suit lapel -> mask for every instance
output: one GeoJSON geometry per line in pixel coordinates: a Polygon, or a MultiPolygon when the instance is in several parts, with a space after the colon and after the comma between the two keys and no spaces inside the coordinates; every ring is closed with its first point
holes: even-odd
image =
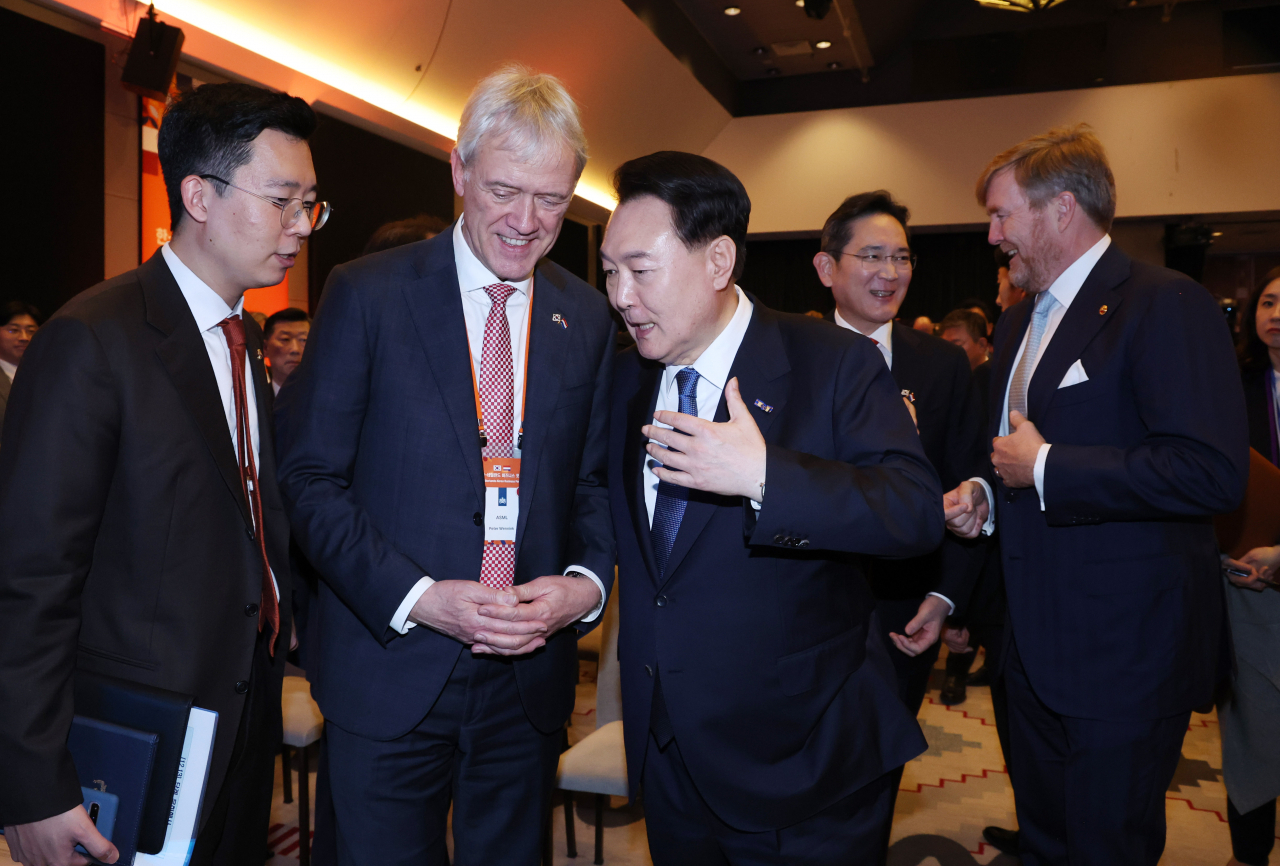
{"type": "MultiPolygon", "coordinates": [[[[776,418],[784,410],[789,394],[789,365],[776,319],[752,296],[754,307],[751,321],[736,354],[727,381],[737,376],[742,397],[766,441],[776,418]]],[[[728,506],[742,507],[740,498],[720,496],[699,491],[690,491],[689,500],[674,541],[663,583],[669,582],[718,508],[728,506]]],[[[722,394],[713,421],[723,423],[729,420],[727,404],[722,394]]]]}
{"type": "Polygon", "coordinates": [[[1041,418],[1064,376],[1099,330],[1112,319],[1123,298],[1113,289],[1129,277],[1131,260],[1112,243],[1089,274],[1058,326],[1037,364],[1028,389],[1028,412],[1032,421],[1041,418]]]}
{"type": "Polygon", "coordinates": [[[244,496],[238,464],[217,383],[205,345],[189,307],[161,254],[157,253],[136,271],[143,291],[148,323],[167,336],[156,346],[156,352],[201,435],[231,495],[235,498],[247,527],[252,528],[252,521],[244,496]]]}
{"type": "Polygon", "coordinates": [[[540,267],[535,273],[531,306],[527,313],[532,318],[529,324],[529,347],[523,425],[524,432],[519,493],[521,505],[518,518],[515,556],[518,563],[526,525],[532,505],[542,450],[553,411],[558,401],[571,334],[568,328],[558,323],[552,316],[559,314],[565,322],[577,321],[576,308],[561,282],[551,271],[540,267]]]}
{"type": "Polygon", "coordinates": [[[472,478],[477,503],[484,503],[484,493],[476,410],[471,378],[471,359],[452,245],[452,232],[446,232],[422,245],[426,254],[418,263],[419,280],[405,286],[403,294],[441,397],[453,426],[468,475],[472,478]]]}
{"type": "Polygon", "coordinates": [[[268,378],[263,359],[263,340],[261,331],[251,317],[246,315],[246,344],[249,366],[253,382],[260,440],[257,464],[260,493],[266,506],[281,507],[278,497],[274,451],[274,425],[273,420],[274,390],[268,378]]]}
{"type": "Polygon", "coordinates": [[[919,347],[921,338],[919,333],[895,321],[892,326],[892,365],[891,372],[895,382],[900,389],[915,391],[920,388],[922,375],[928,375],[930,371],[921,368],[919,347]]]}
{"type": "Polygon", "coordinates": [[[626,427],[624,436],[623,475],[624,492],[628,503],[634,528],[648,572],[656,585],[658,581],[657,569],[653,554],[651,532],[644,485],[644,463],[647,453],[645,449],[646,442],[640,428],[651,421],[655,410],[662,371],[661,364],[640,359],[639,383],[626,408],[626,427]]]}

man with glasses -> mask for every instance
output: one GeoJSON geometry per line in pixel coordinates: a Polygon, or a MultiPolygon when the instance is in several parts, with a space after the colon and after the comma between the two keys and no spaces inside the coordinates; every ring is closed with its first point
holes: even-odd
{"type": "Polygon", "coordinates": [[[325,221],[329,207],[316,201],[316,180],[307,140],[317,124],[312,108],[298,98],[242,84],[209,84],[176,97],[159,130],[159,153],[172,216],[173,240],[139,268],[81,293],[42,328],[27,351],[9,403],[8,434],[0,454],[0,764],[0,815],[14,859],[39,866],[84,862],[72,849],[78,843],[99,859],[114,863],[120,852],[99,834],[85,812],[76,767],[66,747],[77,677],[99,674],[191,695],[196,706],[218,712],[218,724],[192,863],[234,865],[261,862],[266,846],[275,757],[280,742],[281,678],[290,643],[289,530],[275,479],[271,390],[263,368],[261,331],[243,314],[243,292],[280,283],[308,235],[325,221]]]}
{"type": "MultiPolygon", "coordinates": [[[[822,282],[831,289],[837,305],[831,316],[836,324],[872,339],[914,411],[922,445],[947,490],[982,463],[981,422],[978,404],[971,398],[970,367],[964,351],[942,339],[894,321],[909,289],[916,259],[909,246],[908,210],[882,190],[850,196],[826,221],[814,265],[822,282]]],[[[929,673],[939,653],[938,640],[944,620],[967,595],[962,585],[969,570],[961,567],[968,554],[954,539],[926,555],[907,559],[876,559],[867,563],[868,577],[877,600],[877,612],[884,639],[896,649],[892,653],[902,698],[912,712],[918,713],[926,692],[929,673]]]]}
{"type": "Polygon", "coordinates": [[[39,327],[40,313],[36,308],[21,301],[12,301],[4,307],[3,316],[4,324],[0,326],[0,428],[2,426],[12,381],[25,350],[39,327]]]}

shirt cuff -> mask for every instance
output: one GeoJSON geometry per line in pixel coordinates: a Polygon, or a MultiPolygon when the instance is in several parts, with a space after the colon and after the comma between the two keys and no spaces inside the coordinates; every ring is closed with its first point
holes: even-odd
{"type": "Polygon", "coordinates": [[[1044,485],[1044,476],[1047,457],[1051,445],[1047,443],[1040,445],[1033,469],[1033,475],[1034,485],[1038,495],[1040,504],[1040,510],[1045,512],[1044,485]]]}
{"type": "Polygon", "coordinates": [[[408,621],[409,614],[417,602],[429,587],[433,585],[435,581],[431,577],[424,576],[413,586],[396,611],[390,623],[391,629],[403,635],[418,624],[408,621]]]}
{"type": "Polygon", "coordinates": [[[594,582],[600,591],[600,601],[589,613],[581,618],[580,622],[591,622],[598,618],[603,610],[606,602],[606,593],[602,582],[592,570],[580,565],[572,565],[565,569],[564,574],[575,572],[584,576],[594,582]]]}
{"type": "Polygon", "coordinates": [[[945,601],[949,606],[949,611],[948,616],[954,615],[955,611],[955,604],[948,597],[937,592],[929,592],[926,597],[933,596],[945,601]]]}
{"type": "Polygon", "coordinates": [[[981,530],[981,534],[985,536],[989,536],[993,534],[995,526],[995,501],[992,489],[988,482],[984,479],[980,477],[974,477],[969,480],[980,485],[983,489],[987,498],[988,508],[988,516],[981,530]]]}

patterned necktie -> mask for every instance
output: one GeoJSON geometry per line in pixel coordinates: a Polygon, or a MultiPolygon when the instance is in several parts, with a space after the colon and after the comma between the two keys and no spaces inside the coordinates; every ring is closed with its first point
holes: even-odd
{"type": "MultiPolygon", "coordinates": [[[[492,303],[485,325],[480,373],[478,380],[486,443],[482,448],[482,458],[505,458],[513,456],[514,371],[510,329],[506,311],[506,303],[516,289],[508,284],[495,284],[484,287],[492,303]]],[[[515,551],[513,542],[496,541],[484,543],[480,581],[489,588],[504,589],[513,585],[515,568],[515,551]]]]}
{"type": "Polygon", "coordinates": [[[269,652],[273,658],[279,627],[279,607],[266,550],[264,528],[262,522],[263,511],[253,451],[248,411],[245,364],[247,346],[243,321],[239,315],[234,315],[217,324],[223,333],[229,347],[237,433],[236,438],[237,457],[242,486],[249,508],[262,563],[261,595],[258,616],[258,632],[269,626],[268,642],[269,652]]]}
{"type": "Polygon", "coordinates": [[[1020,412],[1025,418],[1027,415],[1027,392],[1034,367],[1050,314],[1058,302],[1048,290],[1037,294],[1026,346],[1010,384],[1008,410],[1020,412]]]}
{"type": "MultiPolygon", "coordinates": [[[[659,481],[651,527],[652,540],[659,577],[664,576],[674,541],[688,501],[689,488],[667,482],[659,481]]],[[[679,411],[685,415],[698,416],[696,392],[699,375],[692,367],[685,367],[676,374],[679,397],[679,411]]]]}

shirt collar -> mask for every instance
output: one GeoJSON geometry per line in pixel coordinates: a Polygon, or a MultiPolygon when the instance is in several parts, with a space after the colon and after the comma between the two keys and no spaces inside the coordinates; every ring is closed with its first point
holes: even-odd
{"type": "Polygon", "coordinates": [[[498,278],[481,262],[471,249],[463,233],[464,217],[460,217],[455,224],[453,231],[453,244],[457,274],[461,291],[469,293],[481,290],[488,286],[501,283],[512,286],[518,293],[527,294],[533,276],[519,282],[505,281],[498,278]]]}
{"type": "MultiPolygon", "coordinates": [[[[892,357],[892,329],[893,323],[891,319],[869,334],[864,335],[877,342],[888,357],[892,357]]],[[[840,317],[838,308],[834,312],[834,321],[839,326],[853,331],[857,333],[863,333],[840,317]]]]}
{"type": "Polygon", "coordinates": [[[17,366],[2,359],[0,359],[0,370],[12,381],[16,373],[17,366]]]}
{"type": "Polygon", "coordinates": [[[720,390],[724,389],[733,363],[751,319],[753,304],[741,289],[735,285],[737,307],[731,320],[714,340],[694,362],[688,365],[668,365],[664,371],[664,387],[670,387],[675,381],[675,374],[686,366],[694,368],[699,375],[720,390]]]}
{"type": "Polygon", "coordinates": [[[203,332],[215,327],[225,319],[232,315],[243,314],[243,294],[234,307],[229,307],[220,296],[182,262],[166,242],[161,248],[162,255],[181,291],[194,317],[199,331],[203,332]]]}
{"type": "Polygon", "coordinates": [[[1111,243],[1111,239],[1108,233],[1066,269],[1048,289],[1058,303],[1065,309],[1069,307],[1085,281],[1111,243]]]}

